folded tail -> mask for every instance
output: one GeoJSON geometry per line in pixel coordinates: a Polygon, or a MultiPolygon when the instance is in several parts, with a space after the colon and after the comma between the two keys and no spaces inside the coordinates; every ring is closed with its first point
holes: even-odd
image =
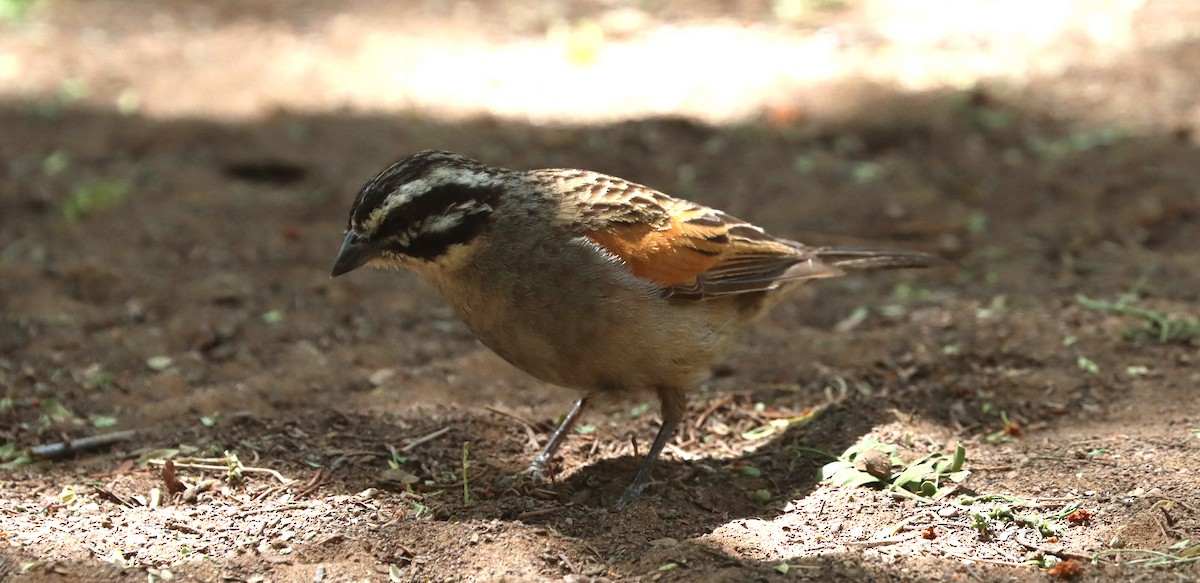
{"type": "Polygon", "coordinates": [[[844,271],[865,271],[932,267],[947,264],[948,260],[936,255],[912,251],[860,248],[828,247],[826,248],[810,248],[809,252],[821,262],[831,267],[844,271]]]}

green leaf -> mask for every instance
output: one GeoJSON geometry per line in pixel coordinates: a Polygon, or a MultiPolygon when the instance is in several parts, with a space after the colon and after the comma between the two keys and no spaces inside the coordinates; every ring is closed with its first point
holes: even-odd
{"type": "Polygon", "coordinates": [[[1101,371],[1099,367],[1095,362],[1084,356],[1080,355],[1077,359],[1077,364],[1080,369],[1090,374],[1097,374],[1101,371]]]}
{"type": "Polygon", "coordinates": [[[160,460],[171,459],[180,454],[180,450],[172,448],[165,448],[147,452],[139,456],[139,462],[144,463],[150,460],[160,460]]]}
{"type": "Polygon", "coordinates": [[[831,474],[824,481],[832,485],[841,486],[859,487],[871,484],[876,484],[883,483],[878,478],[866,472],[862,471],[851,466],[837,471],[831,474]]]}
{"type": "Polygon", "coordinates": [[[31,9],[37,0],[4,0],[0,5],[0,21],[9,22],[19,22],[25,19],[28,11],[31,9]]]}
{"type": "Polygon", "coordinates": [[[20,455],[2,463],[0,463],[0,469],[12,469],[31,464],[33,461],[31,457],[26,455],[20,455]]]}
{"type": "Polygon", "coordinates": [[[929,474],[936,473],[933,465],[927,462],[921,462],[912,464],[903,470],[893,481],[893,487],[905,487],[910,483],[917,482],[929,474]]]}
{"type": "Polygon", "coordinates": [[[741,434],[742,439],[749,441],[755,441],[765,439],[775,434],[777,429],[769,424],[752,429],[741,434]]]}
{"type": "Polygon", "coordinates": [[[131,190],[131,184],[121,180],[101,179],[77,185],[72,191],[72,195],[61,205],[61,212],[68,221],[75,222],[92,213],[108,209],[121,204],[128,196],[131,190]]]}
{"type": "Polygon", "coordinates": [[[855,469],[853,464],[850,462],[842,460],[836,460],[825,464],[818,472],[818,481],[827,481],[835,474],[845,469],[855,469]]]}
{"type": "Polygon", "coordinates": [[[58,400],[58,399],[50,397],[42,400],[41,405],[41,411],[51,419],[57,422],[69,420],[75,417],[74,413],[58,400]]]}
{"type": "Polygon", "coordinates": [[[948,469],[951,472],[959,472],[962,468],[966,459],[966,449],[961,443],[957,443],[952,462],[948,469]]]}

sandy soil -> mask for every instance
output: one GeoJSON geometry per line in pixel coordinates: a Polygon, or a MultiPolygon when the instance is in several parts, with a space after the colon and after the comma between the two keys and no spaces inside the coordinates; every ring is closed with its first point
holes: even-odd
{"type": "Polygon", "coordinates": [[[1200,20],[1187,2],[1114,2],[1099,14],[1054,13],[1055,37],[1020,36],[1024,62],[1040,63],[1015,74],[1003,42],[1014,30],[951,29],[915,40],[896,33],[925,20],[865,2],[793,16],[785,3],[739,3],[736,13],[665,2],[641,12],[570,2],[503,11],[488,3],[404,10],[391,3],[351,2],[335,13],[319,2],[161,3],[130,19],[130,3],[37,3],[22,23],[1,23],[0,209],[0,574],[7,580],[379,581],[384,580],[943,581],[1200,580],[1200,328],[1200,162],[1195,131],[1200,119],[1200,20]],[[351,197],[362,182],[400,155],[433,146],[512,167],[574,166],[609,172],[712,205],[812,244],[872,242],[939,252],[957,261],[953,268],[820,282],[776,309],[692,397],[688,424],[669,449],[645,498],[625,511],[610,510],[658,425],[654,408],[631,402],[592,412],[563,448],[553,483],[537,488],[500,488],[499,479],[524,467],[575,396],[525,377],[478,344],[431,289],[409,273],[362,273],[328,279],[351,197]],[[575,67],[615,67],[606,58],[686,41],[722,38],[799,51],[832,30],[844,45],[836,75],[758,78],[755,92],[637,101],[624,110],[600,100],[567,107],[564,95],[521,108],[518,93],[498,93],[513,109],[486,101],[475,83],[394,94],[411,76],[362,81],[396,46],[470,46],[442,61],[559,47],[575,67]],[[872,442],[895,453],[896,473],[927,455],[966,449],[965,480],[942,479],[925,495],[822,483],[817,471],[833,457],[872,442]],[[30,448],[129,429],[135,433],[99,447],[30,458],[30,448]],[[890,76],[871,54],[896,66],[947,53],[938,69],[890,76]]]}

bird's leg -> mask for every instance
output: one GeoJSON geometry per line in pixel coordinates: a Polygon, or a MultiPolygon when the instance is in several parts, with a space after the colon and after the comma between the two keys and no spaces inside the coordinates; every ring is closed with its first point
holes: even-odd
{"type": "Polygon", "coordinates": [[[554,432],[541,452],[534,459],[531,465],[532,469],[544,472],[552,458],[566,436],[574,426],[587,406],[588,398],[585,396],[576,401],[559,426],[554,432]]]}
{"type": "Polygon", "coordinates": [[[515,475],[509,477],[502,481],[503,486],[522,478],[528,477],[534,482],[539,482],[543,479],[550,461],[587,406],[589,398],[585,396],[576,401],[561,423],[551,436],[549,440],[542,450],[534,459],[529,467],[515,475]]]}
{"type": "Polygon", "coordinates": [[[615,508],[622,508],[634,502],[642,493],[651,478],[653,469],[662,450],[673,435],[683,416],[686,406],[686,397],[683,390],[675,388],[665,388],[659,387],[657,391],[660,401],[662,420],[661,426],[633,481],[626,489],[616,503],[615,508]]]}

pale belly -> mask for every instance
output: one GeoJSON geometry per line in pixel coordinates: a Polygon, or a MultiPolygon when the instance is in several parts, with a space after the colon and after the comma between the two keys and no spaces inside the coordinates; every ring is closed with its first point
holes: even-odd
{"type": "MultiPolygon", "coordinates": [[[[585,249],[570,250],[576,268],[552,278],[510,276],[550,269],[532,260],[516,269],[499,270],[491,278],[477,269],[462,272],[470,281],[447,279],[436,282],[467,325],[484,344],[513,365],[540,380],[590,393],[648,390],[658,387],[688,388],[704,379],[717,359],[721,358],[748,320],[731,301],[712,301],[675,303],[664,300],[655,285],[617,270],[604,262],[611,261],[585,249]]],[[[561,257],[550,262],[560,266],[561,257]]]]}

